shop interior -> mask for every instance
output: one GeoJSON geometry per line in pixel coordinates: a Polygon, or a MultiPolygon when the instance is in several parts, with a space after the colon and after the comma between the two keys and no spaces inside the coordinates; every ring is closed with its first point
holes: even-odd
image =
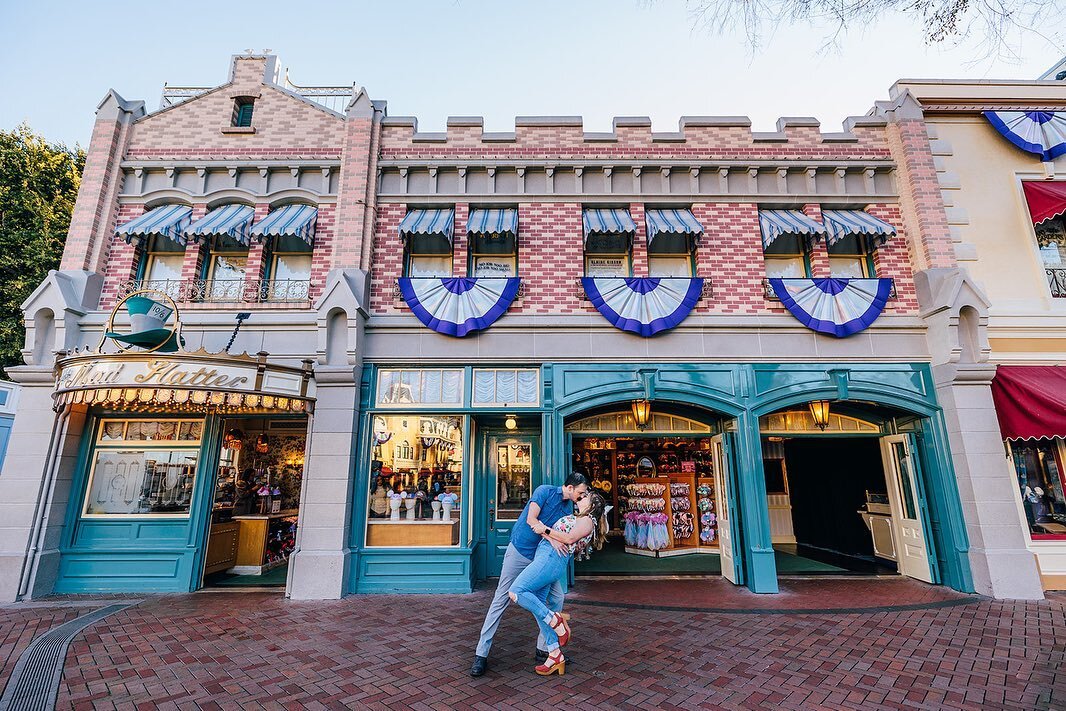
{"type": "MultiPolygon", "coordinates": [[[[574,565],[577,576],[720,575],[721,571],[718,523],[723,501],[717,469],[722,466],[713,448],[714,427],[680,415],[657,413],[643,432],[636,428],[629,413],[611,413],[584,419],[571,426],[573,468],[591,475],[592,485],[614,508],[610,514],[612,529],[605,549],[574,565]],[[616,422],[618,434],[606,432],[616,422]]],[[[892,518],[877,424],[838,413],[832,414],[823,428],[808,409],[766,416],[762,423],[762,445],[767,497],[777,570],[780,575],[891,575],[897,572],[894,556],[892,518]]]]}
{"type": "Polygon", "coordinates": [[[203,587],[284,587],[287,579],[289,557],[295,546],[306,443],[307,418],[267,419],[238,418],[225,421],[219,460],[213,490],[212,514],[203,577],[203,587]]]}

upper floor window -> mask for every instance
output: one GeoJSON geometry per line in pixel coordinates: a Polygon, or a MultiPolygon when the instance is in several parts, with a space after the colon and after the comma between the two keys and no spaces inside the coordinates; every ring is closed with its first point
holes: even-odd
{"type": "Polygon", "coordinates": [[[876,276],[873,259],[868,240],[861,235],[853,234],[840,239],[828,247],[830,275],[835,278],[872,278],[876,276]]]}
{"type": "Polygon", "coordinates": [[[618,277],[627,277],[632,275],[631,257],[632,243],[636,228],[628,209],[620,208],[586,208],[583,212],[583,220],[585,263],[585,275],[589,277],[609,276],[618,277]]]}
{"type": "Polygon", "coordinates": [[[153,289],[162,291],[175,298],[179,292],[185,253],[184,245],[161,235],[153,235],[147,238],[146,247],[140,263],[139,276],[142,288],[153,289]]]}
{"type": "Polygon", "coordinates": [[[1066,297],[1066,181],[1027,181],[1022,184],[1028,205],[1030,216],[1034,224],[1040,257],[1046,273],[1052,296],[1058,298],[1066,297]]]}
{"type": "Polygon", "coordinates": [[[436,208],[434,209],[413,209],[408,212],[399,228],[401,240],[404,244],[404,276],[416,278],[435,277],[452,277],[452,248],[454,213],[453,208],[436,208]]]}
{"type": "Polygon", "coordinates": [[[251,127],[254,104],[254,97],[237,97],[234,101],[234,106],[232,120],[232,126],[237,127],[251,127]]]}
{"type": "Polygon", "coordinates": [[[767,277],[772,278],[804,278],[810,276],[810,264],[806,241],[804,237],[792,234],[779,236],[769,245],[764,246],[764,258],[767,277]]]}
{"type": "Polygon", "coordinates": [[[492,209],[472,209],[468,220],[467,227],[470,243],[469,271],[472,277],[510,277],[517,276],[517,258],[518,211],[514,208],[496,208],[492,209]]]}
{"type": "Polygon", "coordinates": [[[317,208],[312,205],[293,203],[276,208],[251,228],[251,239],[265,242],[267,277],[261,297],[269,301],[303,301],[308,298],[311,278],[312,255],[317,219],[317,208]]]}
{"type": "Polygon", "coordinates": [[[689,210],[684,208],[648,209],[646,215],[648,263],[648,272],[650,277],[692,277],[695,272],[695,251],[703,232],[702,226],[689,210]]]}

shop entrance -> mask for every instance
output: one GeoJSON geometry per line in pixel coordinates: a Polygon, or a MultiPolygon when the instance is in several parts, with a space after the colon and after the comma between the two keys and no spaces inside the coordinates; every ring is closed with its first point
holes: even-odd
{"type": "Polygon", "coordinates": [[[513,526],[530,498],[532,491],[543,483],[541,460],[540,436],[529,434],[496,434],[488,431],[485,435],[486,481],[488,488],[487,576],[493,577],[499,576],[513,526]]]}
{"type": "Polygon", "coordinates": [[[639,428],[629,411],[587,417],[568,425],[572,470],[585,472],[592,480],[592,486],[614,507],[610,513],[611,531],[604,549],[575,564],[576,576],[686,576],[721,575],[737,585],[742,582],[739,556],[734,555],[735,496],[731,479],[732,435],[721,433],[718,424],[710,425],[690,417],[662,412],[655,413],[644,428],[639,428]]]}
{"type": "Polygon", "coordinates": [[[247,587],[267,587],[284,588],[287,582],[288,560],[295,546],[306,443],[307,418],[266,419],[262,418],[234,418],[223,421],[221,448],[210,501],[211,511],[201,586],[206,588],[247,587]]]}
{"type": "Polygon", "coordinates": [[[934,582],[924,512],[925,508],[920,472],[912,434],[883,435],[883,424],[835,413],[821,430],[808,412],[794,411],[764,416],[762,450],[771,532],[779,575],[905,575],[928,582],[934,582]]]}

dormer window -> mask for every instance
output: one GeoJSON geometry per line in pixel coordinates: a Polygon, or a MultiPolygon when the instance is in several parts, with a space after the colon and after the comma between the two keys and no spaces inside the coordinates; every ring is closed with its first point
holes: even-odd
{"type": "Polygon", "coordinates": [[[237,127],[251,127],[254,104],[254,97],[237,97],[234,102],[234,108],[232,120],[232,126],[237,127]]]}

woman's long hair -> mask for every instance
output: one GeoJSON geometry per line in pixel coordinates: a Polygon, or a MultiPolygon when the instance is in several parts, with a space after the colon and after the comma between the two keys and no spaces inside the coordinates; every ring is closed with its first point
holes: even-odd
{"type": "Polygon", "coordinates": [[[589,509],[583,514],[577,514],[581,516],[588,516],[592,518],[594,525],[592,540],[584,549],[578,552],[581,560],[587,560],[593,550],[601,550],[606,540],[606,535],[609,528],[609,523],[606,516],[606,502],[600,494],[594,491],[589,491],[590,503],[589,509]]]}

